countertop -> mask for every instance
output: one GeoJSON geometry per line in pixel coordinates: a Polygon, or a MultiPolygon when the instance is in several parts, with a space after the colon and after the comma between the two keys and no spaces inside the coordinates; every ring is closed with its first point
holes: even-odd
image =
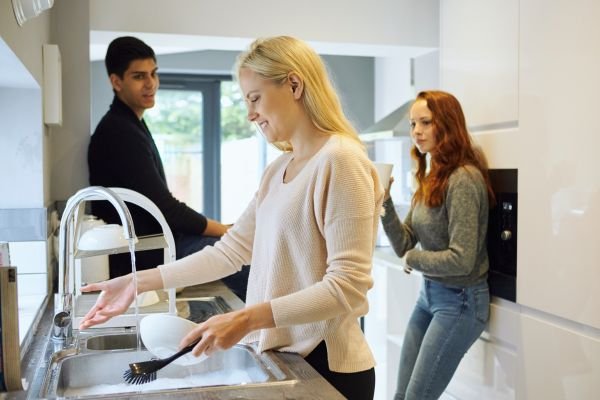
{"type": "MultiPolygon", "coordinates": [[[[241,386],[231,389],[224,390],[218,388],[196,392],[182,393],[181,391],[138,394],[118,398],[163,398],[168,397],[180,399],[262,399],[266,400],[275,399],[343,399],[344,397],[338,392],[307,363],[298,354],[275,352],[268,352],[271,356],[282,362],[295,375],[297,382],[290,384],[284,384],[265,387],[249,387],[241,386]]],[[[47,305],[39,324],[32,337],[30,346],[23,358],[21,366],[23,379],[25,386],[29,386],[29,390],[0,395],[0,399],[36,399],[42,383],[40,377],[46,371],[49,360],[45,360],[47,352],[47,345],[52,345],[49,338],[54,306],[51,299],[47,305]]],[[[232,309],[239,309],[245,304],[223,284],[219,281],[186,288],[176,296],[180,298],[192,298],[214,296],[221,296],[232,309]]],[[[106,396],[111,398],[115,396],[106,396]]]]}

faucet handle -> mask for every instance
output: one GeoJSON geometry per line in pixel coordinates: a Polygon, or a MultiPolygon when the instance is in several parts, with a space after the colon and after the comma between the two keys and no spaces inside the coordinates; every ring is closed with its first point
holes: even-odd
{"type": "Polygon", "coordinates": [[[53,322],[52,335],[52,339],[62,341],[72,337],[72,318],[69,312],[65,311],[61,311],[54,315],[53,322]]]}

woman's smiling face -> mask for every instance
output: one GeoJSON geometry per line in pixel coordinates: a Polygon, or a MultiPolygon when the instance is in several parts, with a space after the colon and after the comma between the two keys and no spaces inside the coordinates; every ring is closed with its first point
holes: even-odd
{"type": "Polygon", "coordinates": [[[239,73],[240,85],[245,98],[248,112],[248,120],[257,124],[269,142],[280,142],[289,141],[291,135],[293,131],[295,118],[297,111],[297,106],[292,88],[287,80],[280,84],[264,78],[248,68],[242,68],[239,73]]]}

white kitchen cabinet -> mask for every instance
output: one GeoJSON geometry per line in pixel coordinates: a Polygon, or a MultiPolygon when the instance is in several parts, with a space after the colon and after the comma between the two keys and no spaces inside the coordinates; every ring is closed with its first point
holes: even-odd
{"type": "Polygon", "coordinates": [[[462,104],[468,124],[472,131],[493,129],[497,127],[516,126],[519,115],[518,101],[519,33],[519,0],[513,0],[441,0],[440,7],[440,84],[442,89],[455,95],[462,104]]]}
{"type": "Polygon", "coordinates": [[[517,391],[518,351],[519,313],[496,303],[503,303],[494,299],[495,304],[490,305],[490,320],[486,330],[467,352],[461,362],[446,391],[453,399],[468,400],[515,400],[517,391]]]}
{"type": "Polygon", "coordinates": [[[522,388],[519,400],[532,399],[557,400],[571,399],[582,400],[597,400],[600,396],[600,336],[591,331],[587,334],[578,330],[576,326],[571,327],[559,325],[559,321],[553,322],[546,320],[541,316],[522,314],[521,319],[521,341],[522,372],[522,388]]]}
{"type": "Polygon", "coordinates": [[[520,304],[595,328],[600,329],[600,292],[597,287],[600,280],[600,250],[597,227],[600,222],[600,169],[598,123],[598,92],[600,88],[600,47],[597,42],[600,37],[600,2],[584,0],[560,1],[527,0],[521,2],[520,57],[520,139],[518,147],[523,162],[519,170],[519,219],[517,297],[520,304]]]}
{"type": "Polygon", "coordinates": [[[368,293],[370,308],[369,312],[365,319],[365,335],[374,353],[376,360],[376,385],[375,400],[392,399],[395,392],[400,352],[405,330],[420,289],[421,281],[421,275],[416,273],[407,274],[402,270],[403,261],[396,256],[390,247],[378,247],[376,251],[373,266],[374,287],[368,293]]]}

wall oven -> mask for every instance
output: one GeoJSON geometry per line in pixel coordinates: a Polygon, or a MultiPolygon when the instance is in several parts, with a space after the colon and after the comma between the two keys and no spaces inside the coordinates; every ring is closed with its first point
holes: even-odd
{"type": "Polygon", "coordinates": [[[488,280],[491,295],[499,297],[516,302],[517,254],[517,231],[518,195],[517,191],[518,185],[518,169],[489,169],[491,183],[496,197],[496,206],[490,209],[488,227],[487,245],[490,269],[489,270],[488,280]]]}

